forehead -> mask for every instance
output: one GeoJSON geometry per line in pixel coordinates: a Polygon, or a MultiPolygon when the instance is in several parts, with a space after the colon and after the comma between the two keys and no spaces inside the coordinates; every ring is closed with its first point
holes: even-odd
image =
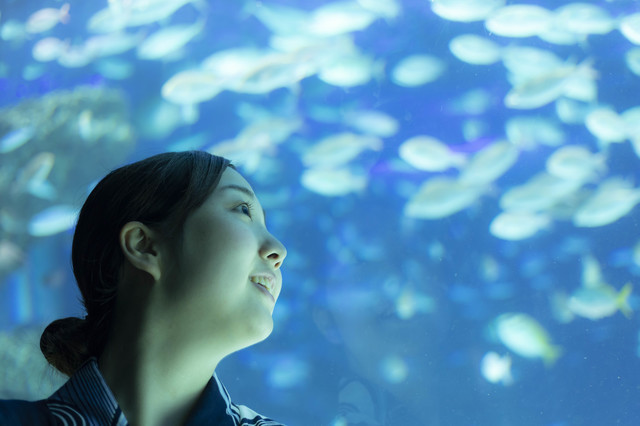
{"type": "Polygon", "coordinates": [[[253,191],[250,185],[244,177],[238,172],[231,167],[227,167],[222,174],[216,190],[217,192],[223,187],[227,185],[236,185],[243,186],[253,191]]]}
{"type": "Polygon", "coordinates": [[[222,196],[226,193],[240,193],[254,201],[262,212],[263,219],[266,219],[265,211],[261,207],[258,199],[250,185],[244,177],[234,169],[229,167],[224,171],[216,188],[210,198],[215,198],[219,196],[222,196]]]}

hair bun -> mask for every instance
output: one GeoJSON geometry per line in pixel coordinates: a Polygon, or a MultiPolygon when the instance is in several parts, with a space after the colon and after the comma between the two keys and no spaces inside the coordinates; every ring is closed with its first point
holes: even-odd
{"type": "Polygon", "coordinates": [[[54,321],[47,326],[43,332],[40,341],[40,348],[45,358],[51,365],[64,374],[71,376],[89,357],[87,329],[87,321],[76,317],[69,317],[60,319],[54,321]]]}

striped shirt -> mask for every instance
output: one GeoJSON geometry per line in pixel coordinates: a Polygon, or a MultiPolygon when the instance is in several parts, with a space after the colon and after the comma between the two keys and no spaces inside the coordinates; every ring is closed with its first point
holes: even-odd
{"type": "MultiPolygon", "coordinates": [[[[115,398],[99,371],[96,358],[89,358],[63,386],[47,399],[38,401],[0,400],[0,425],[22,425],[107,426],[126,426],[128,423],[115,398]]],[[[283,426],[282,424],[260,415],[247,407],[233,403],[227,390],[214,373],[205,388],[192,413],[185,424],[187,426],[208,425],[233,426],[283,426]]]]}

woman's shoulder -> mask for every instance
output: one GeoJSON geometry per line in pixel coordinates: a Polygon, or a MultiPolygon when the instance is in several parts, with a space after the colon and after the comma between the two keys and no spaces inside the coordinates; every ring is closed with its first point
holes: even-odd
{"type": "Polygon", "coordinates": [[[285,426],[285,425],[260,414],[250,408],[243,405],[232,403],[232,412],[237,413],[239,420],[239,424],[242,426],[262,425],[267,426],[285,426]]]}
{"type": "Polygon", "coordinates": [[[45,400],[32,401],[18,400],[0,400],[0,425],[32,425],[36,426],[45,425],[55,425],[55,420],[51,415],[47,406],[45,400]]]}

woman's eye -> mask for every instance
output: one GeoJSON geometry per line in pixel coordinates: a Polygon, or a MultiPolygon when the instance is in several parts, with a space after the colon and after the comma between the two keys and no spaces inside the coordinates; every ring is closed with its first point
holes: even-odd
{"type": "Polygon", "coordinates": [[[244,214],[251,218],[251,205],[247,203],[243,203],[238,206],[238,207],[241,211],[244,214]]]}

